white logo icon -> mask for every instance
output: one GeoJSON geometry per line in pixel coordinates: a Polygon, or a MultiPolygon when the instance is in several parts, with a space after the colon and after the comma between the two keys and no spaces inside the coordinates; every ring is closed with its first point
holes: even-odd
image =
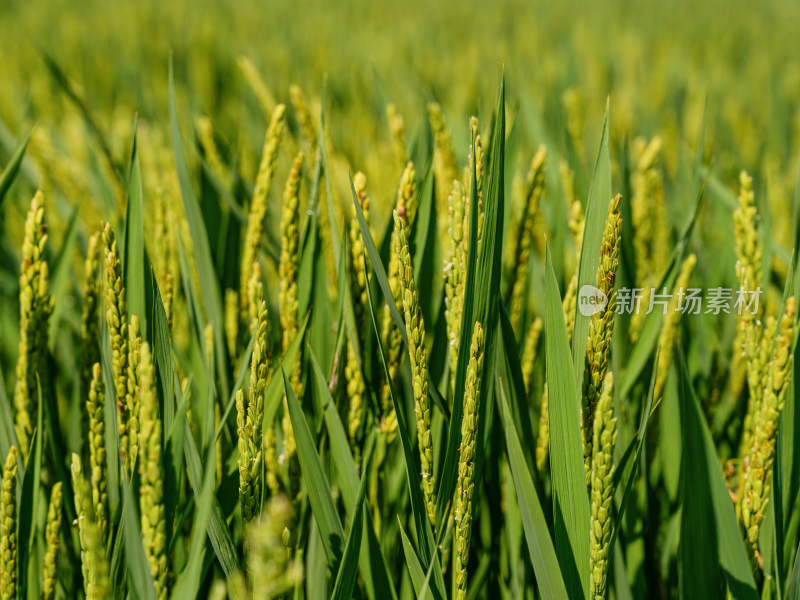
{"type": "Polygon", "coordinates": [[[578,308],[581,314],[585,316],[591,316],[603,310],[608,305],[608,298],[604,292],[592,285],[583,285],[579,291],[578,296],[578,308]]]}

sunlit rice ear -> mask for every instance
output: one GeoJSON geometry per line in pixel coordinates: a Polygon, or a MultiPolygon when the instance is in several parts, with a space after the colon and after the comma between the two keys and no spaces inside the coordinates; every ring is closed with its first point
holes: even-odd
{"type": "Polygon", "coordinates": [[[413,275],[413,269],[408,242],[408,227],[395,211],[394,218],[396,231],[395,250],[400,260],[400,277],[403,305],[408,342],[417,429],[417,436],[422,467],[422,483],[429,521],[435,526],[436,501],[435,496],[435,483],[433,469],[433,449],[431,427],[431,409],[428,394],[428,356],[425,343],[425,326],[416,286],[413,275]]]}
{"type": "Polygon", "coordinates": [[[753,554],[757,554],[759,533],[769,500],[780,417],[786,401],[786,396],[792,376],[793,356],[792,349],[796,325],[796,301],[793,296],[786,300],[767,371],[768,375],[757,417],[750,450],[744,458],[743,487],[739,510],[741,523],[753,554]]]}
{"type": "Polygon", "coordinates": [[[475,484],[474,475],[477,444],[479,405],[484,352],[484,332],[480,323],[476,322],[473,330],[464,396],[464,410],[462,419],[458,474],[455,503],[455,521],[456,525],[455,540],[455,583],[457,587],[455,597],[459,600],[466,598],[467,586],[467,568],[470,547],[472,520],[472,501],[475,484]]]}
{"type": "Polygon", "coordinates": [[[591,500],[590,535],[590,554],[592,599],[601,600],[606,597],[606,582],[609,559],[609,547],[612,529],[612,497],[614,488],[613,481],[614,467],[613,463],[614,449],[617,433],[613,402],[613,373],[606,373],[601,396],[596,408],[593,426],[590,496],[591,500]]]}
{"type": "Polygon", "coordinates": [[[48,322],[53,310],[53,298],[49,290],[49,274],[44,252],[48,237],[46,231],[43,193],[37,192],[32,200],[26,219],[19,281],[20,327],[19,353],[16,366],[16,382],[14,390],[15,427],[20,453],[26,458],[37,414],[39,381],[44,395],[49,381],[45,377],[45,364],[48,340],[48,322]]]}
{"type": "Polygon", "coordinates": [[[608,301],[603,309],[593,314],[590,321],[583,380],[582,395],[584,402],[582,418],[583,426],[583,444],[586,475],[588,485],[591,471],[591,439],[595,409],[601,393],[608,366],[613,328],[613,321],[615,306],[615,293],[614,289],[616,270],[619,263],[619,256],[622,226],[622,218],[618,209],[622,196],[618,195],[611,200],[602,240],[599,264],[597,269],[596,286],[608,301]]]}
{"type": "Polygon", "coordinates": [[[2,476],[2,486],[0,490],[0,584],[3,594],[10,598],[16,598],[17,578],[17,532],[18,526],[17,511],[17,473],[18,451],[16,447],[12,446],[5,461],[2,476]]]}

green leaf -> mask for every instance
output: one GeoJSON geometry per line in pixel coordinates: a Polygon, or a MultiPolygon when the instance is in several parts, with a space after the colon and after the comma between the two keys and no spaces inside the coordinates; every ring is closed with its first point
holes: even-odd
{"type": "MultiPolygon", "coordinates": [[[[595,286],[599,262],[603,232],[608,212],[608,205],[612,198],[611,165],[609,147],[609,106],[607,102],[599,148],[585,211],[585,221],[578,272],[578,291],[586,285],[595,286]]],[[[584,371],[586,348],[590,320],[590,316],[576,311],[574,320],[572,354],[573,370],[576,389],[580,389],[584,371]]]]}
{"type": "MultiPolygon", "coordinates": [[[[236,551],[231,535],[221,508],[216,496],[214,496],[210,519],[208,522],[207,533],[223,571],[229,580],[238,572],[240,568],[236,551]]],[[[190,484],[196,497],[202,497],[203,473],[203,466],[188,421],[184,420],[184,449],[190,484]]]]}
{"type": "Polygon", "coordinates": [[[555,546],[570,598],[589,597],[589,503],[587,491],[581,438],[579,406],[575,380],[569,367],[570,353],[560,294],[548,247],[546,251],[546,306],[545,317],[546,367],[549,401],[551,476],[552,474],[555,546]]]}
{"type": "Polygon", "coordinates": [[[404,553],[406,565],[410,574],[415,591],[418,597],[423,597],[427,600],[444,600],[444,596],[436,595],[436,588],[430,588],[426,591],[424,590],[425,572],[416,554],[410,539],[403,528],[398,515],[398,520],[401,536],[402,545],[404,553]]]}
{"type": "Polygon", "coordinates": [[[152,576],[142,542],[142,533],[140,529],[138,513],[131,487],[131,482],[123,475],[121,483],[123,498],[122,518],[120,525],[123,531],[125,555],[125,568],[128,574],[127,580],[131,587],[135,597],[145,600],[156,600],[156,593],[152,576]]]}
{"type": "Polygon", "coordinates": [[[363,524],[364,499],[369,470],[370,456],[366,455],[362,466],[363,474],[359,487],[355,513],[345,547],[344,554],[336,579],[335,586],[331,598],[337,600],[351,600],[355,586],[362,538],[363,524]]]}
{"type": "Polygon", "coordinates": [[[681,581],[683,598],[707,598],[720,596],[724,577],[734,598],[754,599],[758,597],[744,543],[713,441],[691,383],[683,351],[679,349],[677,353],[681,387],[680,397],[684,446],[683,450],[682,513],[680,544],[681,581]]]}
{"type": "Polygon", "coordinates": [[[4,378],[0,369],[0,454],[3,458],[7,456],[11,446],[15,446],[19,447],[14,427],[14,419],[11,412],[11,405],[6,392],[4,378]]]}
{"type": "MultiPolygon", "coordinates": [[[[336,213],[334,209],[333,196],[330,183],[331,175],[326,146],[325,123],[327,100],[327,77],[323,86],[322,108],[320,116],[320,121],[318,141],[324,173],[324,177],[326,188],[326,194],[328,213],[328,219],[331,232],[331,243],[334,256],[338,256],[342,243],[342,239],[336,223],[336,213]]],[[[338,271],[335,275],[342,276],[338,271]]],[[[335,263],[337,270],[339,263],[335,263]]]]}
{"type": "MultiPolygon", "coordinates": [[[[272,370],[265,392],[264,411],[263,430],[266,432],[271,425],[280,404],[284,396],[283,383],[282,378],[278,376],[279,369],[283,368],[291,370],[299,356],[300,350],[309,322],[309,314],[305,318],[296,336],[287,349],[280,362],[272,370]]],[[[236,394],[234,390],[232,397],[236,394]]]]}
{"type": "Polygon", "coordinates": [[[407,334],[404,320],[399,311],[394,301],[387,275],[380,258],[380,254],[371,235],[358,199],[351,176],[350,180],[351,192],[356,214],[367,255],[389,309],[391,315],[395,323],[402,335],[405,343],[408,344],[407,334]]]}
{"type": "Polygon", "coordinates": [[[374,313],[371,295],[368,285],[368,305],[373,331],[377,338],[377,346],[396,416],[398,432],[401,442],[406,470],[406,478],[411,500],[412,510],[423,566],[427,569],[431,562],[435,562],[434,571],[435,575],[434,586],[437,597],[444,597],[445,586],[432,529],[423,500],[420,475],[421,470],[414,458],[412,450],[412,441],[405,418],[404,408],[400,406],[394,390],[394,385],[389,376],[388,368],[374,313]]]}
{"type": "MultiPolygon", "coordinates": [[[[653,413],[652,409],[653,397],[657,372],[653,369],[651,375],[649,390],[641,417],[640,426],[636,437],[626,450],[616,468],[613,479],[620,481],[627,461],[630,457],[634,456],[633,463],[622,498],[615,525],[609,544],[609,556],[612,552],[622,524],[624,515],[627,507],[639,467],[647,429],[653,413]]],[[[658,362],[658,352],[655,358],[656,365],[658,362]]]]}
{"type": "Polygon", "coordinates": [[[207,318],[213,324],[217,372],[223,389],[229,389],[226,356],[224,324],[221,295],[210,249],[208,236],[188,169],[177,112],[177,107],[172,59],[170,54],[169,75],[169,95],[170,125],[175,165],[185,213],[189,228],[207,318]]]}
{"type": "MultiPolygon", "coordinates": [[[[330,449],[339,477],[339,485],[348,517],[354,520],[358,494],[359,481],[354,460],[351,453],[347,436],[335,403],[330,393],[326,379],[313,348],[307,346],[309,361],[312,368],[317,386],[323,398],[323,412],[330,442],[330,449]]],[[[368,536],[362,542],[360,558],[361,573],[364,578],[365,587],[370,598],[395,599],[397,595],[388,572],[388,567],[368,514],[363,524],[368,536]],[[364,551],[363,545],[367,545],[367,552],[364,551]]]]}
{"type": "Polygon", "coordinates": [[[172,350],[170,333],[165,309],[152,265],[147,261],[148,266],[147,275],[150,280],[151,296],[148,301],[148,317],[147,321],[148,329],[147,338],[152,341],[153,352],[162,393],[162,411],[165,435],[171,430],[175,414],[174,403],[175,389],[173,384],[175,368],[172,350]]]}
{"type": "Polygon", "coordinates": [[[29,141],[32,133],[31,131],[28,135],[17,148],[0,176],[0,209],[8,191],[15,180],[17,175],[29,141]]]}
{"type": "Polygon", "coordinates": [[[206,458],[206,463],[201,494],[197,497],[196,514],[189,545],[189,558],[186,565],[178,578],[172,591],[171,598],[176,599],[197,597],[199,587],[202,582],[201,572],[206,546],[206,533],[209,523],[215,498],[214,494],[216,481],[215,461],[212,455],[206,458]]]}
{"type": "Polygon", "coordinates": [[[800,547],[798,547],[795,556],[794,566],[790,575],[785,595],[788,598],[796,598],[800,597],[800,547]]]}
{"type": "Polygon", "coordinates": [[[342,556],[344,540],[344,533],[319,456],[310,430],[298,401],[281,365],[280,366],[288,408],[297,448],[297,453],[309,502],[319,528],[329,567],[333,572],[338,569],[342,556]]]}
{"type": "MultiPolygon", "coordinates": [[[[73,209],[63,239],[61,247],[51,264],[51,275],[49,283],[49,291],[54,298],[61,298],[66,292],[66,287],[69,281],[70,270],[72,266],[73,251],[80,222],[80,205],[76,205],[73,209]]],[[[48,326],[48,334],[50,341],[55,340],[59,333],[63,333],[61,323],[66,307],[64,302],[56,302],[48,326]]]]}
{"type": "Polygon", "coordinates": [[[509,463],[513,479],[529,554],[540,593],[543,598],[556,600],[568,597],[558,560],[543,511],[520,443],[507,401],[504,382],[498,380],[499,401],[503,422],[509,463]]]}
{"type": "Polygon", "coordinates": [[[134,132],[132,154],[131,159],[125,222],[124,249],[124,272],[127,306],[130,315],[135,315],[139,317],[142,331],[146,336],[147,328],[147,319],[145,299],[145,254],[143,224],[143,209],[141,168],[137,148],[136,138],[134,132]]]}

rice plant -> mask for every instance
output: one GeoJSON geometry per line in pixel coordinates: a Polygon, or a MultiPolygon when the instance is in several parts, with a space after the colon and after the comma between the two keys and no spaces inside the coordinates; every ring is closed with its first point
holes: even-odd
{"type": "Polygon", "coordinates": [[[800,181],[797,177],[796,6],[770,0],[781,24],[743,6],[722,20],[720,5],[661,7],[546,5],[384,6],[394,31],[379,32],[373,5],[351,0],[352,17],[303,6],[196,6],[188,24],[174,6],[123,1],[108,9],[91,0],[84,15],[68,13],[57,28],[43,9],[12,2],[0,35],[16,43],[31,30],[39,44],[3,54],[0,95],[0,598],[282,598],[453,599],[800,598],[800,400],[796,380],[800,181]],[[397,48],[414,48],[423,62],[399,62],[397,48]],[[414,9],[421,15],[413,32],[401,25],[414,9]],[[178,23],[169,42],[154,24],[178,23]]]}

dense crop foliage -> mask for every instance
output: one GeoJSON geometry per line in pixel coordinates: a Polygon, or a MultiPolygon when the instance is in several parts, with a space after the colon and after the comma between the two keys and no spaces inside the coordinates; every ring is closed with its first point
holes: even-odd
{"type": "Polygon", "coordinates": [[[800,388],[795,386],[800,195],[795,164],[800,146],[800,66],[795,57],[797,7],[777,0],[755,10],[741,3],[586,6],[564,3],[341,3],[338,12],[303,1],[270,6],[246,0],[240,4],[127,2],[62,7],[55,3],[6,3],[0,33],[0,242],[0,598],[509,598],[800,598],[800,388]]]}

